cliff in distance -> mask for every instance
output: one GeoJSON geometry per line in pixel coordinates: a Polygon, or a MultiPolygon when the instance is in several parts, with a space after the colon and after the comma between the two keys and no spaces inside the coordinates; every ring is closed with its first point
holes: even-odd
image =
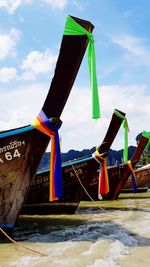
{"type": "MultiPolygon", "coordinates": [[[[90,148],[92,149],[83,149],[82,151],[74,150],[73,149],[68,151],[67,153],[62,153],[62,162],[66,162],[70,160],[77,159],[85,157],[88,157],[92,155],[95,151],[95,147],[90,148]]],[[[118,164],[122,162],[123,154],[123,149],[117,151],[115,150],[110,149],[109,152],[107,160],[107,165],[110,166],[111,166],[118,163],[118,164]]],[[[49,168],[50,160],[50,153],[48,152],[47,151],[44,155],[40,165],[39,169],[42,169],[49,168]]],[[[128,158],[130,159],[134,153],[136,148],[135,146],[129,146],[128,151],[128,158]]]]}
{"type": "MultiPolygon", "coordinates": [[[[90,157],[95,151],[96,147],[93,147],[89,149],[83,149],[82,151],[74,150],[72,149],[65,153],[62,153],[62,162],[67,162],[67,161],[81,158],[86,157],[90,157]]],[[[108,166],[112,166],[116,164],[119,164],[123,162],[123,149],[116,151],[118,150],[114,150],[110,149],[108,154],[107,163],[108,166]]],[[[144,165],[150,163],[150,144],[145,148],[144,152],[139,161],[139,164],[144,165]]],[[[50,164],[50,153],[46,152],[44,155],[40,165],[39,169],[42,169],[49,168],[50,164]]],[[[129,161],[130,159],[134,153],[136,148],[136,146],[129,146],[128,149],[128,157],[129,161]]],[[[142,133],[139,133],[136,137],[135,139],[138,144],[138,142],[142,133]]]]}

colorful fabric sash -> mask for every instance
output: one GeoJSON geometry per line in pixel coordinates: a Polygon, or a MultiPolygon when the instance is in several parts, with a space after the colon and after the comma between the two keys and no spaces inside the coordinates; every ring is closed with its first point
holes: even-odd
{"type": "Polygon", "coordinates": [[[68,15],[66,22],[64,33],[64,35],[87,35],[89,41],[88,54],[88,61],[90,76],[90,80],[92,91],[92,118],[96,119],[100,118],[100,109],[98,93],[98,88],[96,72],[96,60],[95,53],[94,40],[93,36],[91,32],[89,32],[85,29],[69,16],[68,15]]]}
{"type": "Polygon", "coordinates": [[[128,134],[129,130],[128,123],[127,119],[122,114],[116,110],[113,112],[119,117],[123,119],[124,135],[124,144],[123,157],[123,161],[126,162],[128,161],[128,134]]]}
{"type": "Polygon", "coordinates": [[[134,193],[137,193],[138,191],[136,183],[134,169],[133,169],[131,161],[129,161],[131,160],[127,161],[127,164],[132,173],[132,188],[134,193]]]}
{"type": "Polygon", "coordinates": [[[150,132],[144,131],[142,132],[142,136],[146,137],[148,140],[147,144],[144,150],[145,150],[149,147],[150,143],[150,132]]]}
{"type": "Polygon", "coordinates": [[[60,150],[59,137],[58,130],[60,127],[60,125],[54,127],[52,124],[52,123],[47,117],[43,111],[41,111],[38,117],[33,121],[32,125],[38,130],[49,136],[51,139],[51,148],[50,167],[50,180],[49,184],[50,184],[49,196],[49,200],[52,201],[57,199],[61,197],[62,195],[62,177],[61,158],[61,154],[60,150]]]}
{"type": "Polygon", "coordinates": [[[95,159],[98,160],[101,164],[100,170],[99,173],[99,178],[98,191],[98,195],[100,199],[101,197],[102,196],[106,196],[108,194],[109,190],[109,182],[108,177],[107,164],[106,159],[102,157],[98,151],[97,149],[94,154],[95,159]]]}

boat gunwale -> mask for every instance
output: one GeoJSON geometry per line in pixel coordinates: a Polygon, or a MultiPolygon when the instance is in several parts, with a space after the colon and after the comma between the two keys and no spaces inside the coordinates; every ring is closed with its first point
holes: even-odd
{"type": "Polygon", "coordinates": [[[2,138],[18,134],[25,132],[30,131],[36,128],[33,127],[35,126],[30,125],[26,125],[28,126],[25,126],[18,128],[4,131],[0,132],[0,138],[2,138]]]}

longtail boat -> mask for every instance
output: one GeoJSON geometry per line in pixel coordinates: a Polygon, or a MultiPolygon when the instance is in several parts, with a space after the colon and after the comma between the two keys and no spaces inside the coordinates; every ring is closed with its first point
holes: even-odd
{"type": "Polygon", "coordinates": [[[139,160],[145,148],[149,141],[149,132],[143,131],[136,149],[134,154],[130,160],[131,161],[125,162],[127,163],[120,164],[116,166],[108,167],[108,171],[109,187],[109,192],[107,195],[103,196],[103,199],[110,199],[114,200],[118,199],[119,195],[122,191],[130,175],[132,175],[133,186],[135,189],[136,191],[136,188],[134,176],[134,168],[137,163],[139,160]]]}
{"type": "MultiPolygon", "coordinates": [[[[50,140],[50,137],[37,129],[35,125],[32,124],[18,128],[0,132],[0,228],[7,232],[11,232],[17,219],[24,202],[26,199],[38,167],[44,153],[50,140]]],[[[82,20],[74,17],[68,16],[66,21],[64,33],[62,39],[58,58],[53,78],[49,90],[48,94],[38,118],[43,123],[51,118],[51,123],[53,128],[59,128],[60,124],[61,124],[60,117],[72,87],[77,74],[87,46],[89,41],[89,37],[94,27],[89,21],[82,20]],[[66,33],[66,29],[70,20],[74,22],[86,32],[78,34],[66,33]]]]}
{"type": "MultiPolygon", "coordinates": [[[[26,202],[23,208],[22,213],[27,214],[61,214],[63,213],[74,214],[83,196],[87,194],[86,189],[89,190],[89,185],[92,181],[94,175],[98,170],[100,165],[99,161],[95,160],[96,154],[93,158],[90,154],[89,157],[82,158],[65,163],[62,165],[63,175],[63,197],[58,200],[51,202],[49,200],[49,176],[50,170],[45,170],[39,171],[35,177],[34,182],[32,186],[26,202]]],[[[113,114],[107,131],[102,143],[97,148],[98,153],[103,157],[107,157],[108,151],[114,140],[118,132],[121,125],[125,118],[125,113],[122,112],[116,109],[113,114]]],[[[89,195],[87,200],[90,200],[89,195]]],[[[96,190],[96,191],[98,195],[98,190],[96,190]]]]}
{"type": "MultiPolygon", "coordinates": [[[[146,192],[150,187],[150,164],[146,164],[148,165],[145,165],[141,167],[136,168],[134,171],[135,181],[136,179],[137,192],[146,192]]],[[[123,188],[122,192],[133,192],[132,183],[132,177],[131,174],[125,184],[124,188],[123,188]]]]}

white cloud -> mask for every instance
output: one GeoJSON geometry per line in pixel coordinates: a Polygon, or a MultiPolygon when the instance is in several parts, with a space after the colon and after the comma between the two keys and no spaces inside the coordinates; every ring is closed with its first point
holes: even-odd
{"type": "Polygon", "coordinates": [[[16,89],[8,89],[2,92],[0,91],[1,106],[0,109],[0,130],[9,129],[10,129],[28,124],[30,124],[32,121],[38,114],[42,107],[48,91],[49,85],[40,84],[34,83],[35,84],[30,84],[30,86],[24,85],[25,86],[16,87],[16,89]]]}
{"type": "Polygon", "coordinates": [[[0,8],[4,8],[11,14],[15,13],[16,9],[19,8],[20,5],[27,3],[31,3],[33,1],[31,0],[0,0],[0,8]]]}
{"type": "MultiPolygon", "coordinates": [[[[150,101],[150,97],[146,93],[146,87],[137,85],[133,86],[123,87],[116,85],[104,86],[99,88],[101,103],[101,119],[96,121],[91,119],[91,92],[89,88],[76,88],[74,87],[65,107],[61,118],[63,122],[60,132],[62,139],[62,152],[67,151],[70,149],[76,149],[81,150],[85,148],[90,148],[99,145],[102,141],[106,132],[113,112],[115,108],[120,110],[126,112],[130,130],[129,135],[129,145],[136,145],[135,139],[138,133],[144,130],[149,131],[150,129],[148,122],[150,121],[149,105],[150,101]]],[[[0,108],[0,128],[1,130],[13,128],[31,123],[41,109],[48,91],[49,85],[33,84],[29,86],[25,85],[12,91],[12,90],[0,92],[1,105],[0,108]]],[[[122,149],[124,145],[124,132],[122,126],[112,146],[113,149],[122,149]]]]}
{"type": "Polygon", "coordinates": [[[49,4],[52,8],[57,9],[58,9],[62,10],[65,6],[67,4],[68,0],[42,0],[43,2],[49,4]]]}
{"type": "Polygon", "coordinates": [[[11,56],[16,54],[16,44],[20,37],[20,33],[21,34],[19,30],[15,28],[12,28],[10,32],[7,34],[1,34],[0,32],[0,60],[4,60],[6,57],[11,56]]]}
{"type": "MultiPolygon", "coordinates": [[[[148,121],[150,121],[149,107],[150,97],[146,95],[146,87],[138,86],[134,86],[123,87],[119,86],[104,86],[100,88],[101,110],[101,119],[97,121],[91,120],[91,101],[90,90],[84,89],[77,90],[77,88],[74,89],[68,101],[63,113],[62,119],[64,122],[61,129],[62,133],[62,150],[66,151],[70,149],[77,149],[81,150],[85,148],[89,148],[97,145],[101,143],[107,130],[112,114],[115,108],[116,108],[126,113],[126,116],[128,120],[130,132],[129,133],[129,145],[136,145],[135,139],[138,133],[144,130],[149,131],[148,121]]],[[[116,138],[113,144],[112,148],[117,149],[122,149],[124,145],[124,134],[123,127],[120,128],[119,134],[116,138]]]]}
{"type": "MultiPolygon", "coordinates": [[[[117,44],[119,46],[125,50],[128,54],[128,59],[138,59],[140,64],[143,64],[150,65],[150,50],[144,46],[144,45],[141,39],[133,36],[127,35],[121,35],[119,36],[113,36],[112,39],[113,43],[117,44]]],[[[136,62],[137,64],[137,61],[136,62]]]]}
{"type": "Polygon", "coordinates": [[[16,69],[12,67],[3,67],[5,68],[1,68],[0,71],[0,81],[1,83],[5,83],[8,82],[16,77],[16,69]]]}
{"type": "MultiPolygon", "coordinates": [[[[0,8],[3,8],[7,10],[9,14],[14,14],[17,9],[22,5],[25,4],[29,4],[33,2],[33,0],[0,0],[0,8]]],[[[42,2],[47,4],[51,6],[51,7],[55,9],[59,9],[62,10],[65,6],[67,4],[68,0],[42,0],[42,2]]],[[[37,0],[35,0],[36,3],[37,0]]]]}
{"type": "Polygon", "coordinates": [[[21,68],[24,72],[21,78],[19,79],[30,80],[34,80],[38,74],[43,73],[47,73],[53,70],[54,67],[56,62],[57,56],[48,49],[46,51],[42,52],[36,51],[32,51],[26,58],[23,62],[21,68]]]}

